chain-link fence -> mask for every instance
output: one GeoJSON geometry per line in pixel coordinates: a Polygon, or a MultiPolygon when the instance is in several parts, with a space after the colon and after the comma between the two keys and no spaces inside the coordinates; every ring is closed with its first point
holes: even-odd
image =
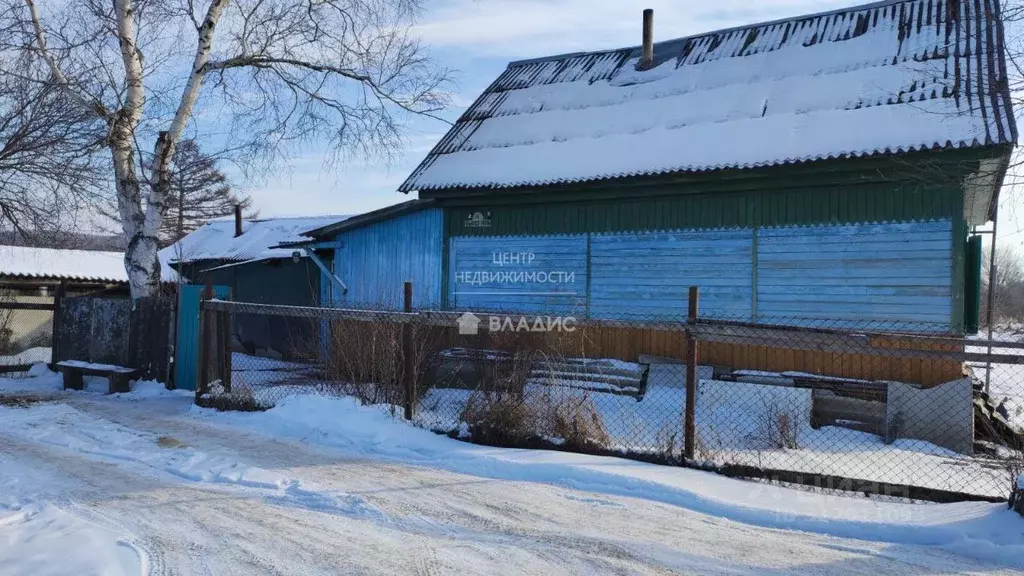
{"type": "Polygon", "coordinates": [[[54,305],[52,296],[25,295],[11,290],[0,289],[0,372],[8,375],[24,371],[34,364],[51,361],[52,356],[53,334],[52,330],[54,305]]]}
{"type": "Polygon", "coordinates": [[[697,466],[735,475],[833,489],[929,500],[1005,499],[1024,461],[1021,455],[1024,404],[1024,337],[1009,334],[995,342],[950,337],[932,327],[899,325],[855,327],[847,321],[789,318],[746,320],[697,317],[677,321],[630,319],[578,320],[573,316],[306,308],[204,301],[202,402],[232,408],[264,409],[295,393],[352,396],[369,405],[381,405],[427,429],[469,441],[502,446],[533,447],[619,455],[658,463],[697,466]]]}

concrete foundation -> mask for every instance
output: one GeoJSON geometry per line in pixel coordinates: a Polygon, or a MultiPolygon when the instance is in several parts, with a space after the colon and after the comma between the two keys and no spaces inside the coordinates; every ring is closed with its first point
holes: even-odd
{"type": "Polygon", "coordinates": [[[889,383],[886,413],[887,441],[905,438],[922,440],[964,454],[972,454],[974,438],[974,414],[971,381],[968,377],[925,389],[898,383],[889,383]]]}

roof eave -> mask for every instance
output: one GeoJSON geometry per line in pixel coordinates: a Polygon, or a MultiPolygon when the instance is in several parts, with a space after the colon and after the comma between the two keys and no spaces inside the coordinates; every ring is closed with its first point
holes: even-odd
{"type": "MultiPolygon", "coordinates": [[[[302,233],[313,240],[300,242],[303,246],[318,242],[323,238],[332,236],[400,216],[416,212],[433,206],[437,203],[431,199],[415,199],[383,208],[352,217],[343,221],[316,229],[302,233]]],[[[290,244],[283,244],[279,247],[294,247],[290,244]]]]}

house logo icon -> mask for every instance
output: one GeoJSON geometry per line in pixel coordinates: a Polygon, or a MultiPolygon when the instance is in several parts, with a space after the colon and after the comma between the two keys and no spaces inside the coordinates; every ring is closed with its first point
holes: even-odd
{"type": "Polygon", "coordinates": [[[464,226],[467,228],[489,228],[492,226],[491,215],[490,211],[485,214],[481,212],[474,212],[469,215],[465,221],[464,226]]]}
{"type": "Polygon", "coordinates": [[[480,320],[476,315],[467,312],[458,318],[456,322],[458,326],[460,335],[478,335],[480,320]]]}

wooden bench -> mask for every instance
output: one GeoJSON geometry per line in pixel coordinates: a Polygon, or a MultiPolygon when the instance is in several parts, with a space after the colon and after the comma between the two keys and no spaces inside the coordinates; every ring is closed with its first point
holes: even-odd
{"type": "Polygon", "coordinates": [[[63,389],[84,390],[83,376],[102,376],[107,378],[109,384],[107,393],[110,394],[130,391],[130,381],[138,376],[140,371],[135,369],[113,365],[96,364],[73,360],[67,360],[56,363],[56,369],[63,374],[63,389]]]}

